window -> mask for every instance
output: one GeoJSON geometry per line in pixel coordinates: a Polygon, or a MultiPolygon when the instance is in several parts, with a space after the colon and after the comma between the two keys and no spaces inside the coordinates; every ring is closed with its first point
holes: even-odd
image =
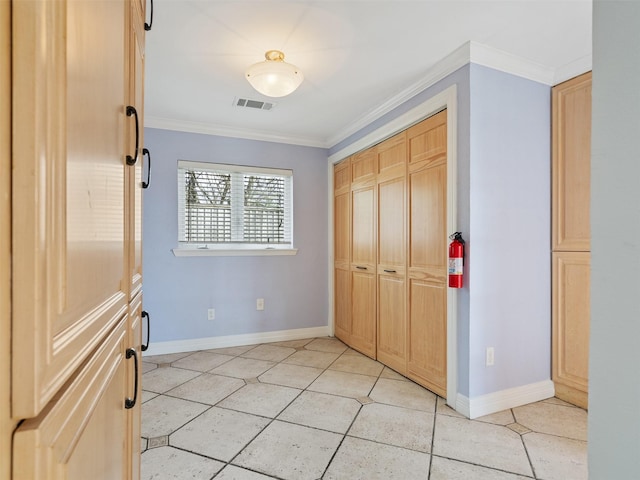
{"type": "Polygon", "coordinates": [[[184,161],[180,160],[178,164],[178,185],[179,241],[182,248],[213,249],[292,249],[292,170],[286,170],[184,161]]]}

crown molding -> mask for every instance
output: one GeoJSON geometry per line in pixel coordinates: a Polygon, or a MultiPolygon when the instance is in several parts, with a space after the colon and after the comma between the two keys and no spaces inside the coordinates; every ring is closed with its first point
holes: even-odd
{"type": "Polygon", "coordinates": [[[327,138],[307,137],[282,134],[189,121],[150,116],[145,116],[145,127],[204,134],[323,148],[331,148],[356,133],[465,65],[471,63],[480,65],[547,85],[552,86],[591,70],[592,58],[590,54],[559,68],[549,67],[473,41],[469,41],[459,47],[427,70],[421,79],[402,91],[384,101],[353,122],[343,127],[339,133],[327,138]]]}
{"type": "Polygon", "coordinates": [[[326,143],[317,138],[294,136],[296,135],[285,135],[262,131],[230,127],[200,122],[172,119],[147,115],[144,121],[144,127],[150,128],[211,135],[252,140],[264,141],[313,147],[326,148],[326,143]]]}
{"type": "Polygon", "coordinates": [[[556,85],[572,78],[592,70],[592,55],[590,54],[573,61],[566,65],[556,69],[553,84],[556,85]]]}

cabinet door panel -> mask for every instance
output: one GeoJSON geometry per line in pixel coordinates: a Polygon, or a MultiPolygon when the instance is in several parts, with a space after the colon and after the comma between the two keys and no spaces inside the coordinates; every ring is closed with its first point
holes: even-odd
{"type": "Polygon", "coordinates": [[[553,250],[572,251],[590,251],[590,158],[591,136],[591,72],[554,87],[552,94],[553,127],[552,132],[553,154],[552,234],[553,250]]]}
{"type": "Polygon", "coordinates": [[[407,159],[406,150],[406,133],[403,132],[394,136],[383,142],[376,147],[377,157],[377,177],[378,183],[382,179],[384,180],[395,177],[404,177],[406,169],[407,159]]]}
{"type": "Polygon", "coordinates": [[[405,266],[406,237],[405,216],[405,182],[404,176],[378,185],[378,263],[384,265],[405,266]]]}
{"type": "MultiPolygon", "coordinates": [[[[142,154],[144,142],[144,29],[137,16],[135,6],[131,4],[130,13],[132,18],[131,27],[129,31],[129,97],[128,104],[135,107],[138,115],[139,126],[138,130],[139,138],[138,160],[136,164],[127,168],[126,180],[127,184],[126,189],[128,195],[127,226],[128,273],[130,279],[129,290],[129,299],[131,300],[141,292],[142,284],[142,180],[143,164],[148,161],[148,156],[142,154]]],[[[135,122],[128,122],[127,137],[127,152],[135,152],[136,141],[135,122]]],[[[150,165],[146,165],[147,170],[150,165]]]]}
{"type": "Polygon", "coordinates": [[[350,248],[350,211],[349,204],[350,194],[347,192],[340,195],[335,195],[334,200],[334,261],[338,264],[348,266],[350,256],[349,252],[350,248]]]}
{"type": "Polygon", "coordinates": [[[417,382],[422,384],[439,395],[446,397],[447,326],[446,321],[446,287],[418,280],[410,280],[410,304],[409,333],[408,371],[417,382]]]}
{"type": "Polygon", "coordinates": [[[355,154],[351,159],[351,181],[353,185],[363,186],[366,185],[372,185],[375,180],[376,168],[376,155],[375,148],[371,148],[355,154]]]}
{"type": "Polygon", "coordinates": [[[376,359],[376,278],[374,273],[362,273],[358,271],[352,271],[352,299],[351,332],[351,346],[362,353],[376,359]]]}
{"type": "MultiPolygon", "coordinates": [[[[590,252],[559,252],[553,254],[553,326],[552,341],[554,361],[552,374],[554,382],[585,393],[581,406],[586,407],[586,392],[588,392],[588,372],[590,309],[590,252]]],[[[573,398],[572,403],[577,399],[573,398]]]]}
{"type": "MultiPolygon", "coordinates": [[[[127,348],[134,348],[138,355],[134,358],[127,359],[127,380],[126,382],[128,395],[134,395],[136,384],[138,387],[137,394],[139,399],[141,399],[142,393],[142,361],[141,344],[142,322],[142,295],[141,293],[129,304],[129,310],[127,326],[127,348]],[[134,368],[131,364],[138,361],[138,368],[134,368]],[[137,384],[135,376],[137,373],[137,384]]],[[[140,457],[141,453],[141,446],[139,440],[141,436],[141,401],[139,400],[134,407],[126,410],[127,414],[127,434],[126,439],[128,443],[126,452],[132,452],[128,457],[129,464],[128,471],[132,480],[140,479],[141,471],[140,457]]]]}
{"type": "Polygon", "coordinates": [[[378,278],[378,321],[377,356],[380,361],[400,373],[406,373],[406,335],[407,327],[405,319],[406,301],[406,293],[404,276],[380,274],[378,278]]]}
{"type": "Polygon", "coordinates": [[[125,119],[125,2],[106,0],[91,2],[14,2],[13,135],[13,319],[12,414],[19,418],[35,417],[127,311],[127,289],[125,245],[125,169],[123,160],[125,119]]]}
{"type": "Polygon", "coordinates": [[[409,186],[410,202],[410,266],[439,271],[446,268],[447,237],[446,226],[446,164],[440,164],[410,174],[409,186]]]}
{"type": "Polygon", "coordinates": [[[129,478],[127,458],[129,454],[126,450],[127,415],[124,406],[125,397],[134,395],[127,391],[125,369],[132,367],[125,358],[127,334],[126,315],[100,347],[62,392],[50,403],[40,416],[24,421],[15,433],[13,458],[14,478],[43,480],[56,479],[72,480],[129,478]]]}
{"type": "Polygon", "coordinates": [[[350,159],[348,158],[334,165],[334,191],[336,195],[338,195],[349,191],[351,183],[350,171],[351,168],[350,159]]]}
{"type": "Polygon", "coordinates": [[[352,246],[351,250],[352,258],[352,263],[362,266],[368,266],[372,268],[375,264],[376,251],[375,246],[375,191],[373,186],[363,189],[352,191],[352,246]]]}
{"type": "Polygon", "coordinates": [[[351,274],[349,269],[339,268],[335,268],[334,284],[335,288],[334,302],[335,304],[334,317],[335,335],[349,346],[351,342],[351,291],[350,278],[351,274]]]}

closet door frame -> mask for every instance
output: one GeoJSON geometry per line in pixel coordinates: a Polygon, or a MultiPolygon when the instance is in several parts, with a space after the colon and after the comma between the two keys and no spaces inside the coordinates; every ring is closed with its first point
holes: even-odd
{"type": "MultiPolygon", "coordinates": [[[[332,336],[334,332],[334,288],[333,273],[334,263],[333,240],[334,231],[333,204],[333,172],[334,164],[355,153],[372,146],[443,110],[448,109],[447,136],[447,232],[452,233],[458,231],[457,222],[457,86],[453,85],[440,93],[346,147],[330,155],[328,161],[328,188],[329,210],[328,229],[330,254],[328,266],[329,270],[329,325],[332,336]]],[[[456,410],[462,408],[463,398],[458,401],[457,373],[457,318],[458,290],[447,288],[447,404],[456,410]]]]}

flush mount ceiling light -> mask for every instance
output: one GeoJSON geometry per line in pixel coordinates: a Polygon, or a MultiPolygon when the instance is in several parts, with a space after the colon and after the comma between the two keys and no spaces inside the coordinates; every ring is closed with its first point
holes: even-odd
{"type": "Polygon", "coordinates": [[[270,50],[265,53],[266,60],[252,65],[247,69],[245,75],[252,87],[262,94],[271,97],[283,97],[295,91],[304,79],[302,72],[294,65],[284,62],[284,53],[277,50],[270,50]]]}

